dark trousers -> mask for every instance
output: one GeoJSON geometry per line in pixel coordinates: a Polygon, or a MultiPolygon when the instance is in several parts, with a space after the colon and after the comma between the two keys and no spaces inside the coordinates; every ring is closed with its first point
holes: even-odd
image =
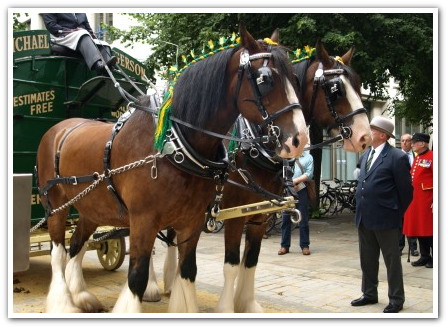
{"type": "MultiPolygon", "coordinates": [[[[300,248],[309,247],[310,242],[309,235],[309,215],[308,206],[309,206],[307,193],[307,189],[305,188],[298,192],[298,202],[295,207],[301,212],[301,222],[299,223],[300,235],[300,248]]],[[[288,249],[290,248],[291,240],[291,225],[290,214],[284,213],[282,217],[281,234],[281,247],[288,249]]]]}
{"type": "Polygon", "coordinates": [[[428,236],[424,237],[417,237],[417,238],[419,242],[420,249],[421,259],[426,261],[432,263],[433,259],[432,257],[433,253],[433,236],[428,236]]]}
{"type": "Polygon", "coordinates": [[[80,39],[77,46],[77,50],[81,53],[87,65],[91,70],[94,69],[95,63],[103,57],[106,64],[110,60],[111,56],[111,50],[103,46],[97,46],[91,37],[87,35],[83,35],[80,39]]]}
{"type": "Polygon", "coordinates": [[[403,304],[405,300],[403,278],[400,252],[399,247],[400,230],[398,228],[385,230],[372,230],[365,228],[361,222],[358,229],[359,243],[360,261],[362,272],[362,291],[365,296],[371,299],[378,299],[378,280],[380,252],[382,252],[387,271],[388,291],[389,302],[398,305],[403,304]]]}
{"type": "Polygon", "coordinates": [[[409,249],[409,251],[413,252],[413,251],[417,250],[417,237],[407,237],[401,233],[399,241],[399,246],[401,253],[405,246],[405,238],[407,238],[409,249]]]}

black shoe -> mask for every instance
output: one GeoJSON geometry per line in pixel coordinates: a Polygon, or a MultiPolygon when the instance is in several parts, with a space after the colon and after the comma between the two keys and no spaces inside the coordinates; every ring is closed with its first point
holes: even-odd
{"type": "Polygon", "coordinates": [[[411,256],[419,256],[419,254],[418,250],[411,250],[411,256]]]}
{"type": "Polygon", "coordinates": [[[428,268],[433,268],[433,263],[434,262],[430,261],[426,263],[425,267],[428,268]]]}
{"type": "Polygon", "coordinates": [[[417,266],[425,266],[428,262],[428,260],[423,258],[420,258],[420,259],[414,262],[411,262],[411,265],[416,267],[417,266]]]}
{"type": "Polygon", "coordinates": [[[403,305],[401,304],[393,304],[391,303],[385,307],[383,311],[385,313],[397,313],[403,309],[403,305]]]}
{"type": "Polygon", "coordinates": [[[362,306],[370,304],[374,304],[378,303],[378,300],[376,299],[372,299],[368,298],[363,295],[361,297],[352,301],[351,300],[351,305],[354,306],[362,306]]]}
{"type": "Polygon", "coordinates": [[[111,68],[116,65],[117,61],[118,61],[117,57],[113,56],[108,60],[107,65],[110,69],[111,68]]]}

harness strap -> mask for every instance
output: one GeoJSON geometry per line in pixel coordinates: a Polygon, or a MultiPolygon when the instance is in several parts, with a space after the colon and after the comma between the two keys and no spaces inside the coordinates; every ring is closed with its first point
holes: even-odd
{"type": "Polygon", "coordinates": [[[268,191],[263,188],[256,183],[253,178],[249,172],[249,171],[239,168],[238,168],[233,164],[230,162],[228,162],[228,166],[229,165],[231,169],[238,172],[243,179],[247,185],[245,187],[244,185],[229,179],[226,181],[234,185],[244,188],[248,189],[255,192],[268,199],[273,199],[279,201],[284,201],[284,198],[268,191]]]}
{"type": "Polygon", "coordinates": [[[270,123],[275,120],[279,116],[282,114],[297,108],[302,110],[302,106],[298,103],[293,103],[278,111],[274,113],[269,115],[266,119],[258,125],[261,128],[266,125],[270,123]]]}
{"type": "Polygon", "coordinates": [[[93,173],[95,174],[82,176],[60,177],[54,178],[48,181],[46,185],[42,188],[40,190],[41,193],[45,195],[48,191],[50,189],[54,186],[58,184],[67,184],[76,185],[79,183],[83,183],[90,182],[94,181],[98,179],[99,175],[98,173],[93,173]]]}
{"type": "Polygon", "coordinates": [[[275,136],[271,136],[265,135],[255,138],[251,139],[244,139],[226,135],[217,133],[203,129],[181,120],[175,117],[170,116],[170,119],[175,122],[184,126],[214,137],[220,138],[228,140],[233,141],[244,143],[268,143],[277,139],[275,136]]]}
{"type": "MultiPolygon", "coordinates": [[[[62,177],[61,179],[59,172],[60,154],[62,146],[69,135],[76,129],[86,122],[80,122],[72,128],[67,132],[66,132],[61,141],[56,152],[55,157],[55,163],[54,168],[56,177],[47,181],[46,185],[42,188],[38,187],[39,195],[45,195],[45,220],[51,215],[52,207],[51,203],[48,196],[46,196],[48,191],[54,186],[59,183],[70,184],[76,185],[77,183],[82,181],[93,177],[95,175],[83,176],[78,178],[74,176],[70,177],[62,177]]],[[[37,176],[37,170],[36,172],[36,178],[37,176]]],[[[93,178],[89,180],[94,180],[93,178]]]]}
{"type": "MultiPolygon", "coordinates": [[[[111,162],[111,155],[112,145],[115,137],[121,129],[132,114],[134,110],[129,110],[121,116],[117,122],[114,126],[109,140],[106,144],[104,150],[103,164],[104,172],[109,172],[111,167],[110,160],[111,162]]],[[[122,199],[119,195],[115,188],[113,183],[111,174],[106,174],[104,179],[107,184],[107,189],[114,198],[117,203],[118,203],[119,209],[118,217],[122,219],[124,212],[128,210],[127,207],[122,199]]]]}

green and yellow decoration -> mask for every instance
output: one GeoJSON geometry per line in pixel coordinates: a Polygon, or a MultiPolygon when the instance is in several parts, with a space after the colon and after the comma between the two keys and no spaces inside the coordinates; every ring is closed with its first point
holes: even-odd
{"type": "MultiPolygon", "coordinates": [[[[209,40],[203,47],[198,56],[193,49],[186,55],[181,55],[182,62],[185,64],[180,70],[176,65],[169,67],[169,73],[174,75],[168,90],[164,96],[163,103],[159,111],[157,127],[155,132],[154,145],[157,150],[161,151],[163,148],[167,131],[171,128],[172,123],[170,119],[170,115],[172,110],[172,102],[174,90],[174,86],[178,78],[189,66],[217,53],[224,50],[238,46],[240,42],[240,37],[237,37],[234,32],[229,38],[221,37],[216,41],[209,40]]],[[[311,58],[315,56],[315,49],[308,46],[306,46],[302,49],[298,49],[292,53],[296,59],[292,59],[292,63],[296,63],[311,58]]],[[[267,44],[278,45],[277,43],[268,38],[264,39],[267,44]]]]}
{"type": "Polygon", "coordinates": [[[193,64],[226,49],[237,47],[240,42],[240,37],[237,37],[234,32],[230,37],[226,38],[221,36],[217,42],[210,40],[207,43],[202,49],[199,55],[196,55],[195,51],[192,49],[188,55],[180,55],[184,65],[180,70],[176,65],[169,67],[169,73],[174,74],[174,77],[170,84],[169,88],[165,95],[163,102],[158,115],[158,121],[155,133],[154,144],[155,148],[160,151],[163,149],[166,133],[170,129],[172,122],[171,124],[170,116],[172,108],[172,102],[174,90],[174,86],[178,78],[183,72],[186,69],[193,64]]]}
{"type": "Polygon", "coordinates": [[[302,49],[299,48],[292,52],[295,57],[296,58],[292,59],[292,64],[300,62],[315,57],[315,53],[316,49],[311,47],[307,45],[302,49]]]}

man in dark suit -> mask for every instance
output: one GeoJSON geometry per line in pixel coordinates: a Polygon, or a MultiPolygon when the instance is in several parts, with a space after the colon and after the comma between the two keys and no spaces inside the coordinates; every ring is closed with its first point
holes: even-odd
{"type": "Polygon", "coordinates": [[[394,123],[385,117],[378,116],[373,118],[370,124],[372,133],[372,147],[361,156],[360,172],[356,194],[356,224],[358,228],[360,261],[362,272],[362,288],[363,296],[350,302],[352,306],[361,306],[378,302],[378,277],[380,252],[382,252],[387,271],[389,305],[384,308],[383,313],[396,313],[402,310],[405,299],[399,241],[402,225],[402,217],[412,199],[412,193],[413,189],[411,181],[409,162],[405,153],[391,146],[388,142],[389,138],[393,137],[394,123]]]}
{"type": "Polygon", "coordinates": [[[79,51],[82,55],[87,65],[91,70],[95,70],[102,75],[105,71],[106,64],[110,68],[116,64],[117,58],[111,55],[111,50],[109,45],[104,41],[98,41],[90,25],[85,13],[44,13],[42,15],[46,28],[51,34],[51,41],[56,44],[67,47],[75,51],[79,51]]]}

